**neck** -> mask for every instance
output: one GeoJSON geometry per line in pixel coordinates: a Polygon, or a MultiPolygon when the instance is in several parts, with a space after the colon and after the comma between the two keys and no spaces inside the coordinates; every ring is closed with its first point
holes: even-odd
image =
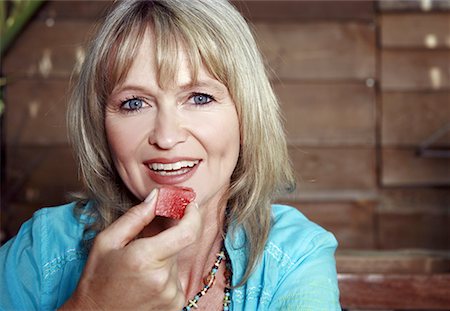
{"type": "Polygon", "coordinates": [[[180,253],[178,257],[178,268],[180,281],[185,291],[187,297],[193,296],[204,286],[203,279],[210,271],[212,266],[217,259],[217,255],[221,250],[223,243],[223,238],[222,233],[224,219],[225,205],[218,210],[216,203],[210,206],[204,205],[200,207],[203,220],[203,226],[200,237],[192,246],[187,248],[180,253]]]}

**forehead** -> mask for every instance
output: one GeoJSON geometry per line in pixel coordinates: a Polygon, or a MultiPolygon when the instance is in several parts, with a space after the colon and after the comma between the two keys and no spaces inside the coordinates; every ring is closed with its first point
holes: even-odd
{"type": "MultiPolygon", "coordinates": [[[[161,84],[159,77],[162,65],[158,63],[155,34],[149,27],[145,32],[140,43],[139,44],[134,58],[129,69],[124,82],[128,81],[131,79],[143,82],[151,82],[161,84]]],[[[172,58],[172,62],[177,63],[176,70],[171,70],[173,75],[170,80],[179,81],[186,84],[191,78],[191,71],[184,48],[172,51],[165,58],[172,58]]]]}
{"type": "Polygon", "coordinates": [[[178,86],[187,86],[199,83],[214,82],[214,84],[223,84],[213,77],[202,62],[194,68],[189,54],[185,45],[181,41],[168,50],[157,50],[158,41],[151,27],[148,27],[144,33],[138,45],[130,65],[123,79],[115,85],[115,89],[125,84],[136,83],[143,85],[155,85],[161,88],[172,88],[178,86]]]}

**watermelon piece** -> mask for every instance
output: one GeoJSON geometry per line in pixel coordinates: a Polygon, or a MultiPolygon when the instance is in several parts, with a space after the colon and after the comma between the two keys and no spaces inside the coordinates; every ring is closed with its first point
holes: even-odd
{"type": "Polygon", "coordinates": [[[196,196],[195,192],[190,188],[186,187],[172,186],[164,186],[159,189],[158,196],[156,204],[156,215],[159,216],[168,217],[174,219],[181,219],[184,215],[185,210],[188,204],[194,200],[196,196]]]}

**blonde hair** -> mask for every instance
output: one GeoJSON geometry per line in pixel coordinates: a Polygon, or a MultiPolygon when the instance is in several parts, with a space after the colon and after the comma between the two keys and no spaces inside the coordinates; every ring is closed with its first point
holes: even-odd
{"type": "Polygon", "coordinates": [[[89,227],[95,231],[101,231],[129,208],[137,203],[137,199],[128,191],[115,170],[106,139],[104,124],[105,101],[114,87],[124,79],[136,53],[140,41],[148,26],[152,27],[156,42],[156,60],[160,85],[164,85],[173,79],[177,69],[176,58],[179,48],[184,48],[187,52],[194,79],[200,66],[204,66],[215,78],[226,86],[236,105],[239,119],[241,138],[241,148],[237,165],[233,173],[227,199],[228,213],[227,223],[233,225],[231,235],[237,227],[243,228],[246,236],[249,259],[245,274],[240,284],[245,283],[263,252],[271,226],[271,201],[281,191],[294,188],[294,178],[288,155],[284,131],[282,126],[278,103],[268,79],[262,59],[247,23],[232,5],[223,0],[199,0],[195,1],[175,0],[149,1],[119,1],[108,15],[92,42],[81,70],[78,82],[75,86],[68,113],[69,132],[80,166],[81,175],[86,187],[86,195],[93,203],[96,222],[89,227]]]}

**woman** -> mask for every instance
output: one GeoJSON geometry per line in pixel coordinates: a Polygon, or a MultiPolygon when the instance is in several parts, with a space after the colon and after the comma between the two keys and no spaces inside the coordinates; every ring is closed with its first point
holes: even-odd
{"type": "Polygon", "coordinates": [[[5,297],[0,304],[4,309],[143,310],[190,310],[197,307],[202,310],[340,310],[334,260],[336,242],[333,236],[290,207],[270,204],[274,197],[294,184],[277,103],[253,38],[244,20],[230,4],[222,0],[119,1],[109,14],[92,43],[81,71],[69,110],[69,126],[86,190],[86,199],[62,207],[40,210],[2,250],[1,290],[5,297]],[[154,216],[159,189],[168,185],[191,187],[196,193],[196,202],[188,205],[184,216],[180,221],[154,216]]]}

